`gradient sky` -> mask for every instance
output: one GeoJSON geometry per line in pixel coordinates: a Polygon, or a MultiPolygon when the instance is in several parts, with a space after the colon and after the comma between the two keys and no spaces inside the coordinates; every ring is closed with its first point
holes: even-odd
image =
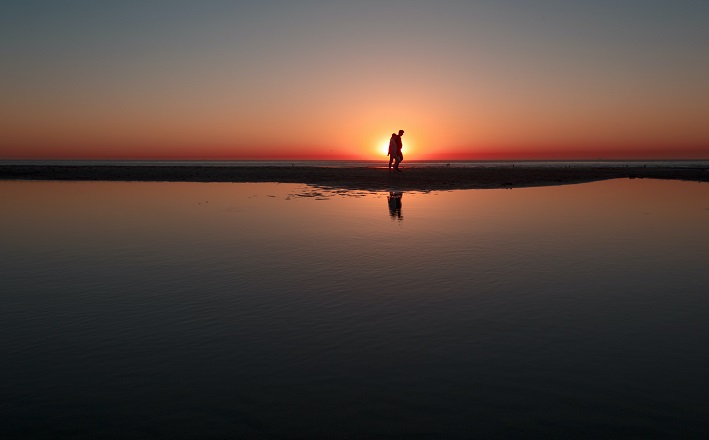
{"type": "Polygon", "coordinates": [[[405,129],[404,151],[408,159],[709,158],[709,0],[632,0],[330,1],[57,1],[5,0],[0,5],[0,159],[43,158],[155,158],[224,159],[277,158],[386,159],[384,146],[393,130],[405,129]]]}

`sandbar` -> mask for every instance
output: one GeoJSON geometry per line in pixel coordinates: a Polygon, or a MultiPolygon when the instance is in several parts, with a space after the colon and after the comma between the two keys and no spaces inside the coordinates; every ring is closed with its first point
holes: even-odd
{"type": "Polygon", "coordinates": [[[0,165],[0,180],[110,181],[191,182],[262,182],[297,183],[323,187],[370,190],[428,191],[462,189],[511,188],[572,184],[619,178],[645,178],[709,182],[709,167],[638,166],[606,167],[576,165],[571,167],[557,167],[526,165],[522,166],[505,165],[474,167],[407,167],[401,172],[390,171],[385,167],[321,167],[299,166],[211,166],[189,165],[183,166],[165,165],[0,165]]]}

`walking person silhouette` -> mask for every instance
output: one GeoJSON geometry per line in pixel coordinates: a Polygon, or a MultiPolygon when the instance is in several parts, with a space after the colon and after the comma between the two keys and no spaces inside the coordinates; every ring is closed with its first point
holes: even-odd
{"type": "Polygon", "coordinates": [[[397,152],[398,146],[396,141],[396,137],[397,137],[396,133],[392,133],[391,136],[389,143],[388,151],[387,155],[389,156],[389,162],[388,167],[390,171],[392,167],[392,162],[394,161],[397,156],[397,152]]]}
{"type": "Polygon", "coordinates": [[[389,170],[392,166],[392,161],[394,161],[394,169],[400,172],[399,165],[402,160],[403,162],[402,146],[402,142],[401,137],[404,133],[404,130],[399,130],[398,134],[393,132],[390,139],[388,155],[390,156],[389,161],[389,170]]]}

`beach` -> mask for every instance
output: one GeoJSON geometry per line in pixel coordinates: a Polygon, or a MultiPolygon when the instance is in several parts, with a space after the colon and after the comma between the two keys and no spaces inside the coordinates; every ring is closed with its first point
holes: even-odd
{"type": "Polygon", "coordinates": [[[507,165],[491,167],[407,167],[400,173],[389,170],[385,167],[334,167],[278,166],[251,167],[247,166],[198,166],[146,165],[142,166],[122,165],[0,165],[0,180],[112,181],[219,182],[260,182],[299,183],[317,186],[369,190],[412,190],[427,191],[438,190],[510,188],[572,184],[622,178],[640,178],[708,182],[709,178],[709,169],[703,166],[689,167],[656,166],[592,167],[579,166],[569,167],[538,167],[533,165],[519,166],[507,165]]]}

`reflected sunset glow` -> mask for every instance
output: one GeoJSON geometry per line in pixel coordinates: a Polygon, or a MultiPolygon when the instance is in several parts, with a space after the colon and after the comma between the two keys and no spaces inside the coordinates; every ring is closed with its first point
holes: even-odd
{"type": "Polygon", "coordinates": [[[382,438],[487,438],[492,431],[507,439],[532,432],[531,438],[617,438],[617,432],[679,433],[678,438],[703,438],[706,431],[706,388],[708,319],[709,183],[624,178],[583,184],[525,188],[436,191],[379,191],[282,183],[1,181],[0,316],[4,417],[0,437],[55,438],[58,433],[77,432],[88,438],[109,438],[127,432],[129,437],[188,438],[290,438],[295,431],[307,439],[382,438]]]}

